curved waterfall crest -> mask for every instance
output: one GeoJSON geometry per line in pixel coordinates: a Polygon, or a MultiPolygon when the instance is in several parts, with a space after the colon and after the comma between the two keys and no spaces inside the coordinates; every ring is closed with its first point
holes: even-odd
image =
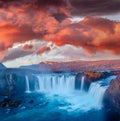
{"type": "Polygon", "coordinates": [[[95,100],[96,106],[97,104],[100,108],[102,106],[102,102],[104,94],[111,80],[115,78],[115,76],[108,77],[107,79],[99,80],[101,81],[92,82],[90,85],[88,92],[86,92],[84,91],[85,81],[85,76],[82,76],[80,81],[82,82],[80,83],[79,84],[79,88],[80,86],[79,90],[75,88],[75,81],[76,81],[75,79],[76,75],[64,74],[40,74],[38,75],[34,75],[37,79],[32,85],[34,88],[35,89],[31,91],[31,84],[27,75],[25,76],[26,80],[26,93],[29,93],[33,91],[36,92],[52,92],[54,95],[54,93],[61,94],[65,93],[66,94],[67,92],[67,95],[72,94],[70,93],[77,90],[81,93],[79,94],[85,93],[90,96],[94,98],[92,99],[95,100]]]}
{"type": "Polygon", "coordinates": [[[39,86],[38,87],[36,90],[37,91],[53,91],[51,90],[55,91],[59,91],[62,90],[66,91],[70,91],[74,90],[75,86],[74,87],[75,81],[75,76],[73,75],[46,75],[46,76],[43,74],[44,75],[40,74],[42,75],[37,75],[38,83],[39,86]]]}
{"type": "Polygon", "coordinates": [[[89,88],[89,91],[88,92],[94,99],[99,106],[102,106],[102,102],[103,100],[104,94],[106,90],[109,86],[109,84],[111,80],[116,78],[116,76],[111,76],[107,78],[99,81],[93,82],[91,84],[89,88]]]}

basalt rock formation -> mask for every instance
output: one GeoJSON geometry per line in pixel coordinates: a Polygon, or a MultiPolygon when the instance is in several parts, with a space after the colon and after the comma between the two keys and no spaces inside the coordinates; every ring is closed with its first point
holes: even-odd
{"type": "Polygon", "coordinates": [[[16,94],[21,94],[25,92],[26,88],[26,75],[28,76],[29,80],[31,85],[33,85],[33,84],[37,79],[35,76],[30,73],[30,74],[24,74],[24,72],[22,73],[14,73],[10,72],[12,73],[6,73],[0,74],[1,75],[0,78],[0,95],[6,96],[10,96],[16,94]]]}
{"type": "MultiPolygon", "coordinates": [[[[76,85],[79,83],[81,83],[82,76],[84,76],[84,84],[85,82],[84,86],[84,90],[88,91],[89,87],[92,82],[98,81],[102,79],[104,79],[112,75],[108,72],[96,72],[88,71],[84,71],[86,72],[78,73],[76,76],[76,85]]],[[[78,86],[77,88],[79,88],[78,86]]]]}
{"type": "Polygon", "coordinates": [[[106,107],[111,109],[111,108],[116,110],[116,111],[120,113],[120,75],[118,75],[116,79],[112,80],[109,87],[106,91],[105,94],[104,103],[106,107]]]}

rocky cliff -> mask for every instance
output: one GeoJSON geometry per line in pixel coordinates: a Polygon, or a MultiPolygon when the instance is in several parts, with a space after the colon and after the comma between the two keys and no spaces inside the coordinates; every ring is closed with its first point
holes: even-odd
{"type": "Polygon", "coordinates": [[[8,72],[6,71],[2,71],[4,72],[0,73],[0,95],[6,96],[10,96],[14,94],[21,94],[25,92],[26,88],[26,77],[27,75],[31,85],[35,85],[33,83],[37,80],[35,76],[30,73],[20,72],[19,71],[15,73],[14,70],[12,73],[12,70],[10,74],[8,70],[8,72]]]}
{"type": "MultiPolygon", "coordinates": [[[[84,76],[84,84],[85,82],[84,86],[84,90],[88,91],[89,87],[92,82],[98,81],[102,79],[105,79],[112,75],[116,75],[115,74],[111,74],[111,73],[106,71],[104,72],[99,72],[85,71],[86,72],[78,73],[76,76],[76,85],[82,85],[78,83],[81,83],[82,76],[84,76]]],[[[81,88],[76,86],[76,88],[80,89],[81,88]]]]}
{"type": "Polygon", "coordinates": [[[118,112],[120,113],[120,75],[118,75],[116,79],[112,80],[109,87],[106,91],[105,94],[104,103],[107,108],[112,108],[113,110],[113,108],[118,112]]]}

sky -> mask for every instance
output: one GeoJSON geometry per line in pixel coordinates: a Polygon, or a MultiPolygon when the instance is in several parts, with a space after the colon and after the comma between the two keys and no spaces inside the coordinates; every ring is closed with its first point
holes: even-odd
{"type": "Polygon", "coordinates": [[[19,0],[21,1],[13,0],[0,0],[0,61],[8,67],[18,67],[22,65],[26,65],[38,63],[42,61],[66,61],[85,60],[89,61],[98,60],[105,60],[120,59],[120,0],[19,0]]]}

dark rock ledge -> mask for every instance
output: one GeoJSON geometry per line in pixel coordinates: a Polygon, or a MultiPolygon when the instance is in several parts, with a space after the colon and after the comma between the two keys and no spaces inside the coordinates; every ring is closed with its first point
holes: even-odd
{"type": "Polygon", "coordinates": [[[119,113],[120,115],[120,75],[118,75],[116,79],[112,80],[108,89],[106,90],[104,98],[104,101],[103,101],[106,108],[112,110],[113,110],[119,113]]]}

